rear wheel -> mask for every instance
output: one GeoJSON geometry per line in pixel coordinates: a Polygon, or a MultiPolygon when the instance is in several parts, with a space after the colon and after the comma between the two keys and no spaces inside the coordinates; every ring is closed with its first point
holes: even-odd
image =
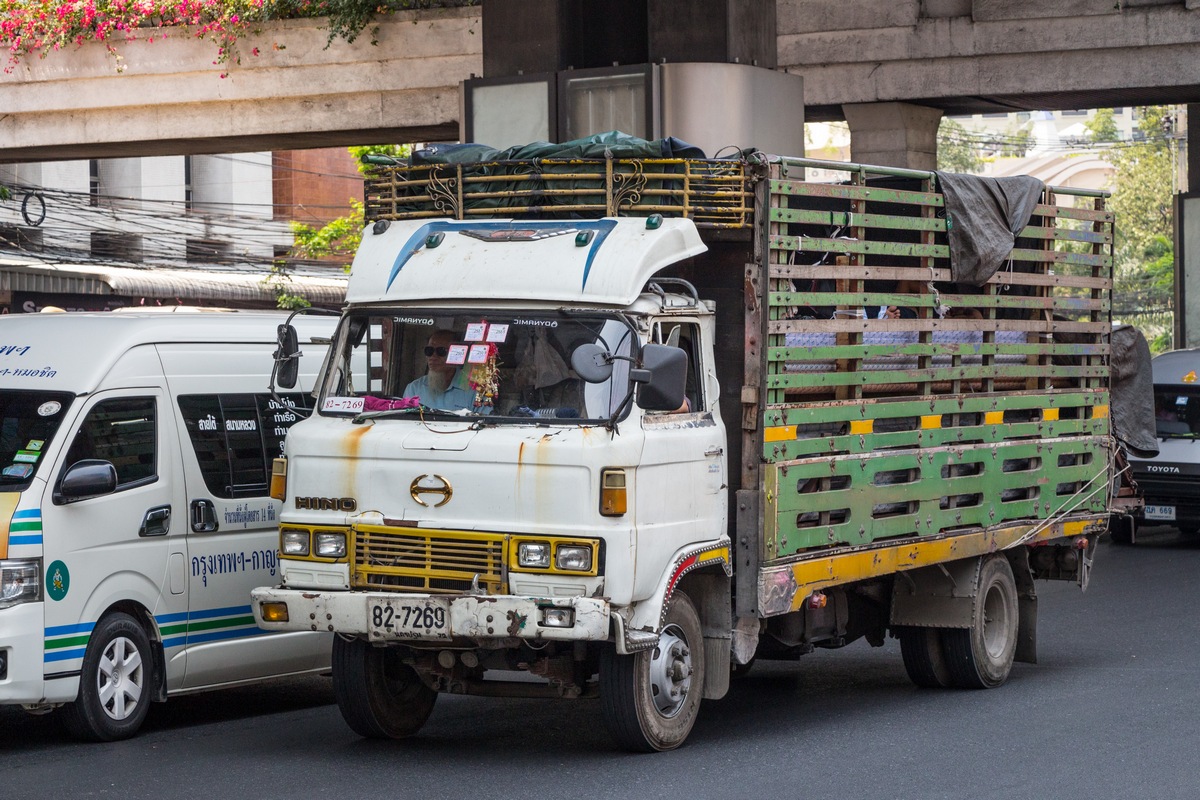
{"type": "Polygon", "coordinates": [[[80,688],[76,701],[63,707],[61,714],[64,724],[74,737],[91,741],[115,741],[133,736],[145,720],[151,698],[153,672],[151,651],[148,637],[141,625],[132,617],[123,613],[114,613],[102,618],[93,631],[86,650],[80,677],[80,688]]]}
{"type": "Polygon", "coordinates": [[[944,629],[942,637],[948,669],[954,685],[963,688],[993,688],[1005,683],[1011,669],[1017,645],[1018,623],[1017,590],[1009,560],[1001,555],[995,555],[984,561],[980,568],[973,623],[969,629],[944,629]]]}
{"type": "Polygon", "coordinates": [[[904,627],[897,630],[906,672],[914,684],[923,688],[945,688],[954,685],[946,659],[942,641],[942,630],[928,627],[904,627]]]}
{"type": "Polygon", "coordinates": [[[602,711],[607,728],[615,740],[626,749],[639,752],[665,751],[679,747],[690,733],[699,710],[704,684],[704,646],[699,618],[694,606],[684,593],[676,592],[670,603],[665,624],[657,645],[652,649],[629,655],[616,654],[615,648],[607,648],[602,655],[599,674],[602,711]]]}
{"type": "Polygon", "coordinates": [[[332,661],[333,687],[340,712],[351,729],[363,737],[399,739],[415,734],[430,716],[438,694],[424,684],[415,671],[401,660],[400,649],[392,647],[379,648],[359,639],[346,640],[339,636],[334,638],[332,661]]]}

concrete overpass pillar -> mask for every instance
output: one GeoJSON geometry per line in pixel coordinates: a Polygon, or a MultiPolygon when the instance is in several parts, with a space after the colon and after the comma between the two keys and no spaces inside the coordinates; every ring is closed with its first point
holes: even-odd
{"type": "Polygon", "coordinates": [[[940,109],[900,102],[882,102],[884,103],[845,104],[841,107],[851,130],[851,160],[858,163],[926,170],[936,170],[937,142],[937,130],[943,113],[940,109]]]}

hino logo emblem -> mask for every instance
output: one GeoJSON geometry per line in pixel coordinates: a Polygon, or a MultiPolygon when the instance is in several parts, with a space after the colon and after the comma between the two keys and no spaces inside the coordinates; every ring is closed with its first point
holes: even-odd
{"type": "Polygon", "coordinates": [[[1146,469],[1151,473],[1159,473],[1180,474],[1180,467],[1176,466],[1166,466],[1148,465],[1146,469]]]}
{"type": "Polygon", "coordinates": [[[422,499],[421,495],[426,494],[440,495],[441,500],[433,504],[435,508],[444,505],[451,500],[453,491],[452,487],[446,479],[439,475],[420,474],[412,481],[409,488],[410,494],[417,503],[424,507],[429,507],[429,503],[422,499]],[[431,479],[429,483],[421,483],[427,479],[431,479]],[[436,481],[436,485],[429,485],[436,481]]]}

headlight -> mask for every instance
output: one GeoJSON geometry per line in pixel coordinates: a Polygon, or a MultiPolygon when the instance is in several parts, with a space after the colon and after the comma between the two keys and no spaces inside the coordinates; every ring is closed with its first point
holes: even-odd
{"type": "Polygon", "coordinates": [[[345,557],[347,552],[346,537],[345,533],[339,532],[318,532],[315,536],[315,556],[323,558],[340,558],[345,557]]]}
{"type": "Polygon", "coordinates": [[[518,566],[528,568],[548,568],[550,564],[550,547],[548,543],[523,542],[518,545],[518,566]]]}
{"type": "Polygon", "coordinates": [[[281,551],[284,556],[308,556],[310,545],[308,531],[298,530],[284,530],[281,535],[281,551]]]}
{"type": "Polygon", "coordinates": [[[41,599],[41,563],[39,559],[9,560],[0,561],[0,609],[28,602],[35,602],[41,599]]]}
{"type": "Polygon", "coordinates": [[[575,545],[558,545],[555,554],[555,564],[558,569],[566,571],[590,571],[592,566],[592,550],[591,546],[575,545]]]}

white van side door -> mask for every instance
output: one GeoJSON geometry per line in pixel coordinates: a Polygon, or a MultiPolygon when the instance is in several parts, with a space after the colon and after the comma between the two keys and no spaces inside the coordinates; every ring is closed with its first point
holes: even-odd
{"type": "MultiPolygon", "coordinates": [[[[42,506],[43,534],[48,573],[57,582],[53,591],[47,590],[46,631],[75,633],[47,639],[46,676],[79,674],[90,634],[103,613],[119,603],[138,619],[138,612],[153,615],[159,631],[149,633],[152,641],[160,634],[170,662],[171,639],[181,645],[187,590],[180,573],[172,586],[169,565],[172,550],[181,555],[184,526],[182,479],[176,435],[165,391],[158,387],[102,391],[87,399],[64,441],[68,445],[56,461],[42,506]],[[70,466],[86,458],[112,462],[117,474],[117,488],[111,493],[70,502],[54,496],[70,466]]],[[[173,678],[168,668],[168,686],[173,678]]]]}
{"type": "Polygon", "coordinates": [[[282,406],[265,391],[265,378],[270,362],[270,350],[255,345],[160,345],[173,396],[174,416],[182,446],[187,503],[183,523],[188,543],[189,623],[185,688],[194,689],[314,669],[327,664],[331,645],[327,635],[295,633],[268,633],[257,628],[249,605],[252,588],[278,583],[278,502],[268,496],[272,459],[281,454],[283,437],[291,423],[302,417],[287,404],[305,405],[305,394],[286,394],[282,406]],[[207,375],[178,375],[180,363],[220,365],[207,375]]]}

